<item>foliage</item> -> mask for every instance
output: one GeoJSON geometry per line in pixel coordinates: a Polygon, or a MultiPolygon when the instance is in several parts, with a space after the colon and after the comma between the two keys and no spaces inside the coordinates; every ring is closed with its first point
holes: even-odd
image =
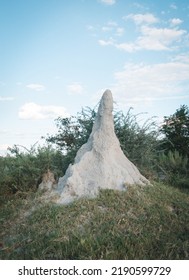
{"type": "Polygon", "coordinates": [[[166,181],[171,184],[180,187],[188,187],[189,189],[189,177],[188,164],[188,160],[187,156],[182,156],[176,149],[173,153],[170,149],[167,155],[164,153],[159,156],[159,165],[161,166],[161,170],[162,170],[166,181]]]}
{"type": "Polygon", "coordinates": [[[59,118],[55,120],[57,128],[58,128],[58,133],[55,135],[48,136],[46,139],[48,143],[56,144],[57,147],[65,153],[68,153],[72,151],[76,151],[87,141],[92,129],[92,127],[94,120],[96,114],[95,111],[87,107],[84,109],[82,109],[82,112],[77,114],[77,116],[72,116],[68,118],[63,118],[59,117],[59,118]]]}
{"type": "Polygon", "coordinates": [[[175,186],[189,188],[189,128],[189,109],[186,105],[182,105],[174,114],[164,118],[164,123],[161,129],[161,131],[164,137],[160,142],[160,148],[161,152],[159,156],[159,165],[165,176],[165,180],[175,186]]]}
{"type": "Polygon", "coordinates": [[[96,115],[96,112],[88,107],[84,108],[86,109],[82,109],[81,113],[78,113],[77,116],[72,116],[68,118],[59,118],[55,120],[57,128],[58,128],[58,133],[55,135],[49,135],[45,138],[47,142],[56,146],[57,150],[61,151],[64,155],[63,160],[63,165],[62,170],[64,174],[69,164],[73,162],[77,152],[82,145],[87,142],[89,136],[92,130],[93,123],[96,115]]]}
{"type": "Polygon", "coordinates": [[[1,242],[0,259],[52,259],[124,259],[179,259],[188,259],[189,245],[188,237],[189,233],[189,212],[187,211],[189,206],[188,195],[180,190],[169,186],[155,183],[154,185],[142,187],[134,186],[128,188],[126,192],[122,192],[110,190],[103,190],[96,199],[82,199],[66,206],[60,206],[42,203],[40,198],[33,195],[30,199],[18,199],[14,201],[8,201],[4,208],[0,209],[1,229],[0,234],[1,242]]]}
{"type": "Polygon", "coordinates": [[[169,151],[167,155],[166,154],[162,154],[160,157],[160,162],[162,166],[166,171],[167,172],[176,173],[180,173],[178,174],[184,175],[186,174],[188,170],[187,169],[188,160],[187,156],[181,156],[177,150],[173,151],[175,152],[169,151]]]}
{"type": "Polygon", "coordinates": [[[148,119],[141,125],[139,124],[138,119],[139,115],[133,115],[130,108],[128,112],[125,114],[121,112],[116,113],[114,117],[115,127],[115,132],[120,142],[121,147],[125,155],[136,165],[144,172],[148,173],[147,170],[153,172],[156,159],[157,152],[158,146],[158,140],[159,132],[156,125],[155,118],[148,119]]]}
{"type": "Polygon", "coordinates": [[[162,127],[161,131],[165,136],[165,138],[162,145],[166,152],[177,150],[181,155],[185,156],[186,155],[189,159],[189,109],[186,105],[182,105],[174,114],[168,117],[164,117],[164,123],[162,127]]]}
{"type": "Polygon", "coordinates": [[[60,172],[62,165],[62,154],[58,151],[54,150],[50,145],[42,147],[35,148],[35,145],[29,150],[23,147],[14,145],[14,147],[9,149],[10,153],[5,157],[0,157],[0,170],[1,174],[0,181],[0,193],[4,192],[8,192],[27,191],[31,189],[35,190],[40,181],[41,175],[49,169],[52,170],[57,177],[61,175],[60,172]]]}

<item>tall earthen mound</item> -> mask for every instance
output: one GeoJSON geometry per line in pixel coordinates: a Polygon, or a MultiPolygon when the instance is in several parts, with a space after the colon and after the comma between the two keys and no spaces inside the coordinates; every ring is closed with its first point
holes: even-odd
{"type": "Polygon", "coordinates": [[[74,164],[69,166],[64,176],[59,179],[58,187],[58,191],[60,195],[58,202],[64,204],[72,202],[75,199],[82,197],[95,197],[98,193],[100,189],[106,189],[125,190],[127,186],[137,184],[142,185],[150,183],[144,176],[142,176],[134,164],[130,162],[121,150],[119,141],[114,130],[114,124],[112,112],[113,110],[113,100],[111,90],[106,90],[103,95],[100,102],[97,115],[93,127],[92,131],[88,140],[78,151],[74,161],[74,164]]]}

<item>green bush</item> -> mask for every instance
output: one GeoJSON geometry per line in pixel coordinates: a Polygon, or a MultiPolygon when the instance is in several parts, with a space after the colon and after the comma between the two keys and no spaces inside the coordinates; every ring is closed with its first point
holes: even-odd
{"type": "Polygon", "coordinates": [[[189,187],[189,181],[188,162],[188,157],[186,156],[182,156],[176,149],[173,153],[173,151],[169,151],[167,154],[163,153],[159,156],[159,166],[164,175],[164,179],[169,183],[176,186],[183,187],[189,187]]]}
{"type": "Polygon", "coordinates": [[[29,150],[23,147],[21,148],[15,145],[13,148],[9,149],[10,154],[5,157],[0,157],[0,170],[1,174],[0,181],[0,193],[14,193],[18,191],[24,192],[30,190],[36,190],[36,188],[40,182],[42,175],[49,169],[54,173],[56,178],[62,175],[63,156],[60,151],[57,151],[50,146],[39,147],[37,148],[33,147],[29,150]]]}
{"type": "Polygon", "coordinates": [[[121,147],[125,155],[144,173],[148,176],[152,175],[155,171],[155,165],[157,154],[158,145],[159,141],[158,140],[159,132],[157,128],[157,125],[154,118],[147,119],[141,126],[137,118],[142,114],[136,115],[132,115],[131,109],[125,114],[121,112],[116,113],[114,117],[115,127],[115,132],[120,142],[121,147]]]}
{"type": "Polygon", "coordinates": [[[167,117],[164,117],[164,123],[162,126],[161,131],[164,135],[164,138],[162,144],[162,146],[167,154],[170,149],[173,153],[176,149],[180,154],[185,157],[186,155],[189,159],[189,109],[186,105],[182,105],[179,109],[178,108],[174,114],[167,117]]]}

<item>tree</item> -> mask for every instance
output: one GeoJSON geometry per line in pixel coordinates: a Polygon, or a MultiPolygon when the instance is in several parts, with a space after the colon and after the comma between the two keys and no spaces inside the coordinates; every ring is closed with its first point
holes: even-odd
{"type": "Polygon", "coordinates": [[[86,143],[92,130],[93,123],[96,115],[96,111],[87,107],[81,110],[81,112],[76,115],[78,116],[72,116],[68,118],[63,118],[59,117],[59,118],[55,120],[58,131],[57,135],[48,135],[46,139],[47,142],[56,146],[57,149],[62,152],[63,156],[62,170],[64,174],[70,163],[73,163],[75,157],[77,152],[82,145],[86,143]]]}
{"type": "Polygon", "coordinates": [[[183,156],[187,156],[189,159],[189,109],[186,105],[182,105],[174,114],[168,117],[164,117],[164,123],[162,127],[161,132],[166,136],[164,137],[162,146],[167,154],[170,151],[174,152],[176,150],[183,156]]]}
{"type": "Polygon", "coordinates": [[[60,150],[65,154],[69,153],[70,152],[77,152],[78,149],[87,141],[90,134],[92,130],[94,119],[96,115],[95,111],[91,109],[88,107],[84,108],[86,109],[82,109],[81,113],[78,113],[77,116],[72,116],[68,118],[62,118],[60,117],[55,120],[57,128],[58,128],[58,133],[55,135],[48,135],[46,139],[47,143],[55,144],[59,150],[60,150]]]}

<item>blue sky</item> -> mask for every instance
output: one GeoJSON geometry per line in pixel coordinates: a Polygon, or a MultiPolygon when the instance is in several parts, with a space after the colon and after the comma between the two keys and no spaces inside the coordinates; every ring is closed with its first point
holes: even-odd
{"type": "Polygon", "coordinates": [[[0,154],[3,154],[7,147],[17,143],[28,148],[47,134],[54,134],[56,130],[54,119],[60,116],[74,115],[86,106],[93,108],[98,102],[104,90],[108,88],[112,91],[117,109],[126,112],[132,105],[133,113],[148,112],[147,117],[156,116],[160,119],[164,116],[172,114],[183,104],[189,105],[189,2],[185,0],[180,1],[161,0],[157,1],[145,0],[68,0],[0,0],[0,154]]]}

